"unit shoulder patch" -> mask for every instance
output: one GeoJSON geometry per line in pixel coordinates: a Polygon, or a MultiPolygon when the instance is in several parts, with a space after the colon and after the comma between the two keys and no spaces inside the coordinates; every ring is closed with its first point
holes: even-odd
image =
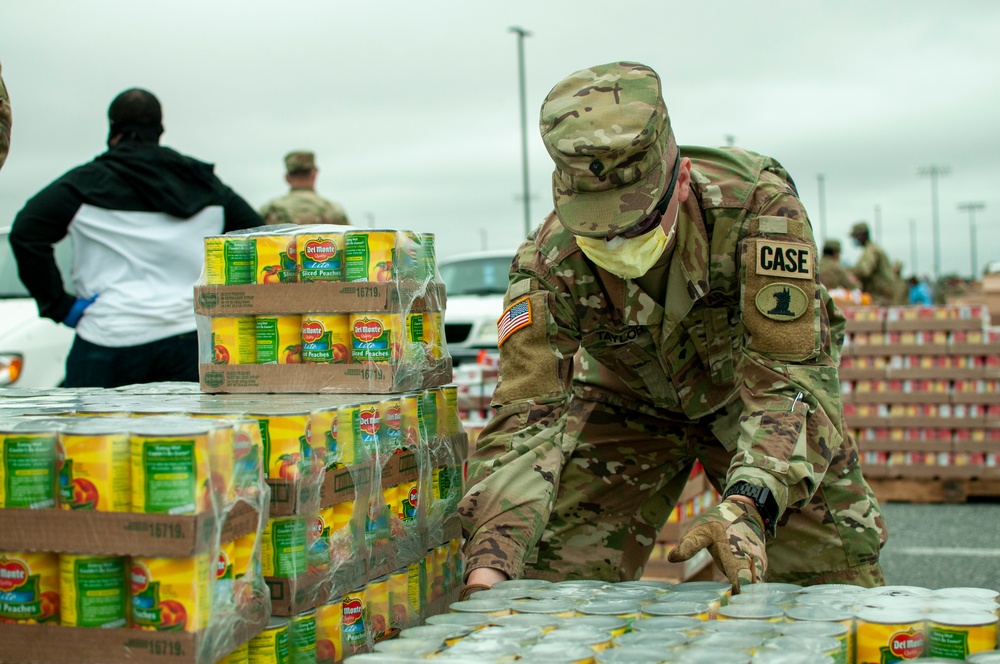
{"type": "Polygon", "coordinates": [[[776,321],[793,321],[802,316],[809,308],[809,299],[804,290],[793,284],[778,282],[773,282],[762,287],[755,296],[755,304],[757,309],[763,316],[776,321]]]}
{"type": "Polygon", "coordinates": [[[756,274],[790,279],[804,279],[813,280],[814,270],[814,249],[809,245],[802,243],[795,243],[783,242],[766,239],[758,239],[757,247],[756,274]]]}
{"type": "Polygon", "coordinates": [[[498,337],[498,347],[502,346],[505,340],[516,331],[529,325],[532,323],[532,315],[531,302],[529,298],[525,297],[513,303],[508,307],[497,321],[498,337]]]}

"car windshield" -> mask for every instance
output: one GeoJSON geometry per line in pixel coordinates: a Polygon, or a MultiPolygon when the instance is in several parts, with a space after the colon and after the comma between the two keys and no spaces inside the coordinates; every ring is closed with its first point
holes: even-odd
{"type": "Polygon", "coordinates": [[[501,295],[506,292],[512,256],[496,256],[458,260],[440,264],[439,271],[448,296],[475,295],[501,295]]]}
{"type": "MultiPolygon", "coordinates": [[[[0,298],[4,299],[29,297],[29,293],[19,278],[17,267],[9,241],[9,235],[6,231],[0,234],[0,298]]],[[[72,255],[71,241],[67,238],[58,243],[55,248],[56,260],[63,277],[64,283],[68,281],[71,275],[72,255]]],[[[68,293],[72,294],[71,284],[65,284],[68,293]]]]}

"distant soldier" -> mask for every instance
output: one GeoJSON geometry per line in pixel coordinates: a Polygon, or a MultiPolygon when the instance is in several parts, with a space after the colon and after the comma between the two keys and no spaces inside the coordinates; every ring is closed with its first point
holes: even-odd
{"type": "Polygon", "coordinates": [[[10,141],[12,118],[10,103],[6,88],[2,79],[2,75],[0,75],[0,167],[2,167],[8,154],[10,141]]]}
{"type": "Polygon", "coordinates": [[[259,212],[268,224],[325,224],[348,225],[349,221],[342,207],[319,196],[314,189],[318,172],[314,153],[306,151],[294,151],[285,156],[286,172],[285,179],[290,188],[289,193],[266,203],[259,212]]]}
{"type": "Polygon", "coordinates": [[[852,272],[840,262],[841,244],[838,240],[831,239],[824,242],[819,267],[819,279],[829,291],[840,287],[851,291],[860,287],[858,281],[852,272]]]}
{"type": "Polygon", "coordinates": [[[902,303],[896,301],[901,291],[898,282],[899,278],[886,252],[876,243],[871,239],[868,224],[862,221],[853,225],[850,234],[855,244],[862,249],[862,255],[853,268],[853,273],[859,282],[863,291],[869,293],[876,304],[887,305],[902,303]]]}

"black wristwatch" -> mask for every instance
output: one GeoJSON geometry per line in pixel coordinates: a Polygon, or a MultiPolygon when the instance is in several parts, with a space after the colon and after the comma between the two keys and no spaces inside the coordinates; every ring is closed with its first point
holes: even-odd
{"type": "Polygon", "coordinates": [[[776,523],[778,516],[778,507],[776,501],[768,488],[756,485],[744,480],[740,480],[728,487],[723,494],[723,499],[735,495],[750,498],[753,502],[764,524],[766,532],[773,536],[776,531],[776,523]]]}

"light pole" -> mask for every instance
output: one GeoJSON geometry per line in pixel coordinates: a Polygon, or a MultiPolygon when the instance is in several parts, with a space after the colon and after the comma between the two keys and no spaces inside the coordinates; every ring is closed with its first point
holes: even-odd
{"type": "Polygon", "coordinates": [[[958,209],[969,212],[970,230],[970,243],[972,280],[976,279],[978,274],[977,247],[975,216],[975,212],[985,209],[985,203],[981,202],[966,202],[958,204],[958,209]]]}
{"type": "Polygon", "coordinates": [[[939,176],[950,174],[950,168],[946,166],[930,165],[932,166],[920,168],[918,173],[922,176],[929,176],[931,180],[932,222],[934,269],[935,282],[939,281],[941,276],[940,251],[940,233],[938,212],[937,181],[939,176]]]}
{"type": "Polygon", "coordinates": [[[818,174],[817,177],[818,182],[819,200],[820,246],[826,238],[826,215],[825,192],[825,176],[822,174],[818,174]]]}
{"type": "Polygon", "coordinates": [[[876,240],[880,244],[882,244],[881,210],[880,205],[874,205],[874,215],[873,222],[876,240]]]}
{"type": "Polygon", "coordinates": [[[524,54],[524,38],[532,34],[521,27],[510,27],[510,31],[518,35],[518,56],[519,78],[521,135],[522,139],[522,182],[525,237],[529,234],[531,230],[528,161],[527,121],[525,79],[524,54]]]}
{"type": "Polygon", "coordinates": [[[910,242],[911,264],[912,264],[911,273],[919,278],[918,271],[916,232],[916,220],[910,218],[909,222],[910,234],[910,242]]]}

